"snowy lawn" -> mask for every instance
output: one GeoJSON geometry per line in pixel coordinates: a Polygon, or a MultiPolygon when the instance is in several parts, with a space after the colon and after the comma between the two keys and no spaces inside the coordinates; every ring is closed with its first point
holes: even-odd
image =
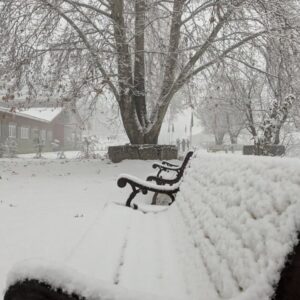
{"type": "MultiPolygon", "coordinates": [[[[144,179],[151,171],[151,162],[126,161],[119,164],[111,164],[106,160],[68,160],[19,158],[14,160],[0,159],[0,260],[0,294],[5,287],[7,273],[15,263],[32,258],[44,258],[54,261],[70,262],[73,253],[96,222],[98,222],[105,205],[113,200],[125,201],[129,190],[117,188],[116,179],[120,173],[129,172],[144,179]]],[[[68,158],[74,154],[67,153],[68,158]]]]}

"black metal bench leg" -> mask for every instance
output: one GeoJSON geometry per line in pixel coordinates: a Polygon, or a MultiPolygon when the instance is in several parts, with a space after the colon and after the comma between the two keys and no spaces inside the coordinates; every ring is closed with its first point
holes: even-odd
{"type": "Polygon", "coordinates": [[[157,175],[155,176],[160,177],[161,172],[162,174],[162,169],[160,169],[157,174],[157,175]]]}
{"type": "Polygon", "coordinates": [[[151,205],[156,205],[157,203],[157,198],[158,194],[159,193],[155,192],[152,198],[152,201],[151,205]]]}
{"type": "Polygon", "coordinates": [[[134,198],[140,191],[141,190],[137,189],[132,185],[131,186],[133,190],[129,196],[126,202],[126,206],[129,207],[131,207],[131,203],[134,198]]]}
{"type": "Polygon", "coordinates": [[[173,193],[169,193],[167,194],[171,199],[171,203],[168,204],[171,205],[175,200],[175,195],[173,193]]]}

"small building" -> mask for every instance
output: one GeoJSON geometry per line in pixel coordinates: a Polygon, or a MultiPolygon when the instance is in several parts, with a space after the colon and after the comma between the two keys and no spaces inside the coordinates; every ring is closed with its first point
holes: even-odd
{"type": "Polygon", "coordinates": [[[58,140],[62,150],[77,150],[80,146],[82,126],[82,121],[77,111],[73,109],[69,109],[62,107],[35,107],[24,109],[9,108],[0,106],[0,144],[4,144],[11,140],[16,141],[17,147],[17,153],[31,153],[36,151],[37,140],[42,142],[44,146],[42,151],[51,151],[55,150],[53,146],[53,141],[58,140]]]}

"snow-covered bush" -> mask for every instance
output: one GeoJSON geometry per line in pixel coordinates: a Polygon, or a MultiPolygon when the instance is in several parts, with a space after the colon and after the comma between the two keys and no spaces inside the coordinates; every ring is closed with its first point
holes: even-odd
{"type": "Polygon", "coordinates": [[[262,124],[259,129],[260,131],[255,141],[255,155],[271,155],[269,146],[274,145],[279,145],[279,139],[280,131],[283,125],[286,121],[288,117],[289,112],[293,105],[296,99],[294,95],[288,95],[281,103],[276,98],[271,104],[271,106],[262,124]]]}
{"type": "Polygon", "coordinates": [[[203,259],[207,273],[221,299],[240,300],[271,300],[288,255],[299,242],[298,235],[300,228],[300,203],[299,199],[300,187],[300,161],[287,159],[249,156],[237,156],[202,154],[198,153],[196,158],[192,159],[191,164],[184,178],[175,202],[188,227],[189,236],[193,239],[193,245],[203,259]]]}
{"type": "Polygon", "coordinates": [[[97,137],[93,135],[94,136],[89,136],[83,137],[83,139],[81,143],[81,150],[78,156],[81,159],[90,159],[90,158],[94,159],[99,158],[99,154],[96,152],[98,149],[97,145],[98,141],[97,137]]]}

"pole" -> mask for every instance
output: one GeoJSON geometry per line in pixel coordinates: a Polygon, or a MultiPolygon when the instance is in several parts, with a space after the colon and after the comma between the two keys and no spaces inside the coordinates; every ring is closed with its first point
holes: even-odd
{"type": "Polygon", "coordinates": [[[191,116],[190,131],[190,144],[189,142],[190,146],[191,149],[192,146],[192,129],[194,124],[192,123],[194,123],[193,120],[193,111],[191,111],[191,116]]]}

